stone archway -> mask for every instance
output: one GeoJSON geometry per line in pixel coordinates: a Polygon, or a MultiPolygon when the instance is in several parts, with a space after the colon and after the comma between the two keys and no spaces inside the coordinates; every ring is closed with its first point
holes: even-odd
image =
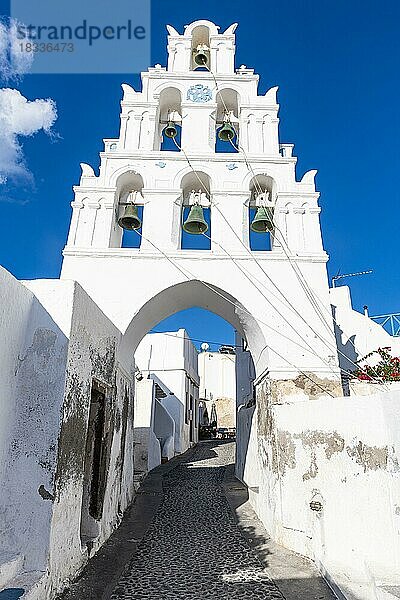
{"type": "MultiPolygon", "coordinates": [[[[229,323],[237,331],[239,338],[245,340],[247,350],[237,349],[237,368],[245,390],[238,398],[236,420],[237,425],[236,456],[236,469],[239,477],[244,480],[246,463],[257,465],[257,419],[255,403],[250,400],[256,397],[252,385],[256,376],[261,377],[267,372],[268,362],[268,354],[266,340],[258,322],[248,309],[229,293],[215,285],[197,280],[191,280],[170,286],[155,295],[142,306],[132,318],[121,340],[121,353],[125,356],[134,353],[145,335],[159,322],[172,315],[188,308],[197,307],[205,309],[219,316],[229,323]]],[[[257,485],[257,468],[251,475],[251,483],[257,485]]]]}
{"type": "Polygon", "coordinates": [[[189,281],[175,284],[160,292],[145,303],[133,317],[124,334],[121,344],[121,351],[125,353],[134,352],[146,333],[162,320],[182,310],[196,306],[211,311],[226,320],[246,341],[253,358],[257,376],[266,371],[268,360],[268,356],[266,340],[258,322],[248,309],[229,293],[210,283],[197,280],[189,281]]]}

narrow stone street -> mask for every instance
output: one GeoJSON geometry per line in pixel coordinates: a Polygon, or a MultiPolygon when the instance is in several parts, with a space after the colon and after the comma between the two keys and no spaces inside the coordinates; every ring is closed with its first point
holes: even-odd
{"type": "Polygon", "coordinates": [[[113,600],[161,598],[183,600],[217,599],[222,597],[234,599],[284,598],[267,575],[255,553],[250,547],[236,525],[222,487],[226,465],[232,461],[233,444],[226,444],[213,447],[206,443],[198,446],[188,462],[183,462],[166,476],[164,483],[165,494],[164,500],[127,571],[120,580],[112,596],[113,600]]]}
{"type": "Polygon", "coordinates": [[[81,578],[64,597],[69,600],[85,597],[118,600],[132,600],[161,599],[165,600],[242,599],[331,600],[334,596],[311,562],[276,545],[271,541],[249,505],[245,488],[233,476],[234,443],[210,441],[201,443],[183,456],[155,470],[162,476],[162,491],[160,501],[153,504],[158,492],[152,483],[139,497],[143,503],[131,524],[123,524],[118,535],[126,539],[124,544],[110,540],[109,549],[101,550],[88,567],[89,573],[81,578]],[[132,552],[112,583],[112,562],[119,552],[119,546],[129,548],[129,542],[133,543],[132,552]],[[143,526],[142,538],[134,523],[140,523],[143,510],[147,513],[148,526],[143,526]]]}

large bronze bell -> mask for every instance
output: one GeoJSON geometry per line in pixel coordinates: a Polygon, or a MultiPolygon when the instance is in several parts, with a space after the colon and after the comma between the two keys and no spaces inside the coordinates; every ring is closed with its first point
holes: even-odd
{"type": "Polygon", "coordinates": [[[232,125],[228,122],[224,122],[222,127],[218,130],[218,135],[219,139],[225,142],[227,142],[233,140],[236,134],[236,133],[232,125]]]}
{"type": "Polygon", "coordinates": [[[201,66],[206,66],[208,63],[209,59],[205,49],[201,48],[197,48],[194,52],[194,56],[193,58],[196,65],[201,66]]]}
{"type": "Polygon", "coordinates": [[[268,231],[272,231],[274,227],[273,220],[273,208],[267,208],[262,206],[257,208],[257,211],[253,220],[250,226],[253,231],[259,233],[264,233],[268,231]]]}
{"type": "Polygon", "coordinates": [[[189,213],[187,218],[183,224],[183,228],[186,233],[193,234],[197,235],[205,233],[208,229],[208,225],[204,218],[203,209],[199,204],[194,204],[190,209],[189,213]]]}
{"type": "Polygon", "coordinates": [[[141,228],[142,223],[138,215],[138,209],[137,205],[133,204],[126,204],[124,212],[118,220],[118,223],[120,227],[126,230],[137,230],[141,228]]]}
{"type": "Polygon", "coordinates": [[[175,138],[177,135],[177,129],[174,122],[169,120],[163,131],[163,133],[166,137],[171,138],[175,138]]]}

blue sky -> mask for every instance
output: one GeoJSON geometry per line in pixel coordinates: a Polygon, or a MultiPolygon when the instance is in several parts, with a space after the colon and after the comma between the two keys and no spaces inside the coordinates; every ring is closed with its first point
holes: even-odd
{"type": "MultiPolygon", "coordinates": [[[[354,304],[357,309],[368,303],[371,314],[400,311],[399,278],[397,272],[399,187],[395,178],[399,171],[399,91],[400,3],[390,0],[383,3],[368,1],[282,0],[278,3],[228,0],[195,2],[152,0],[152,63],[166,63],[166,22],[181,31],[184,25],[196,19],[207,18],[225,28],[237,20],[237,66],[243,63],[260,73],[260,94],[272,86],[279,85],[281,142],[294,142],[298,177],[311,168],[318,168],[317,185],[321,192],[322,222],[325,247],[331,257],[328,267],[330,275],[373,268],[374,274],[350,280],[354,304]]],[[[27,165],[34,176],[35,186],[15,189],[12,202],[6,202],[0,191],[0,263],[19,278],[58,277],[69,223],[73,184],[78,183],[80,174],[79,162],[86,162],[98,168],[102,138],[117,136],[119,125],[120,84],[125,81],[138,88],[139,76],[127,73],[119,75],[27,75],[16,86],[27,99],[52,98],[57,104],[58,118],[53,128],[59,138],[51,139],[43,132],[22,141],[27,165]]],[[[172,318],[166,326],[175,327],[184,324],[194,337],[204,337],[205,325],[210,339],[232,341],[229,328],[212,318],[197,322],[193,310],[183,319],[172,318]]],[[[0,0],[1,14],[7,14],[7,4],[0,0]]]]}

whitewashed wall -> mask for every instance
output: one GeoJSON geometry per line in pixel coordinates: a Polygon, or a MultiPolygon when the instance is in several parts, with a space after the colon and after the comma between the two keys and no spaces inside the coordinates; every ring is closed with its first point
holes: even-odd
{"type": "Polygon", "coordinates": [[[366,572],[377,581],[399,582],[400,568],[400,391],[381,392],[368,397],[336,398],[326,397],[305,401],[270,404],[264,389],[258,397],[265,396],[258,407],[258,458],[253,464],[259,475],[258,485],[249,490],[250,498],[263,522],[276,540],[286,546],[315,560],[327,574],[345,588],[347,582],[364,582],[366,572]],[[309,506],[312,501],[322,502],[322,512],[313,512],[309,506]]]}
{"type": "MultiPolygon", "coordinates": [[[[0,307],[0,350],[0,518],[2,533],[0,561],[7,572],[6,564],[19,556],[18,569],[35,572],[38,576],[46,570],[50,541],[50,525],[52,513],[52,501],[57,455],[57,442],[60,426],[59,417],[63,401],[67,359],[68,340],[65,334],[34,295],[4,269],[0,267],[1,302],[0,307]]],[[[65,312],[68,316],[72,299],[73,285],[68,282],[59,282],[59,293],[55,299],[60,301],[62,295],[65,312]]],[[[10,569],[9,575],[13,575],[16,570],[10,569]]],[[[0,586],[6,582],[0,580],[0,586]]]]}
{"type": "Polygon", "coordinates": [[[201,352],[198,357],[199,365],[200,389],[199,393],[200,397],[205,403],[209,417],[211,417],[211,411],[214,403],[217,416],[217,426],[231,428],[236,426],[236,381],[235,368],[236,360],[234,354],[225,354],[218,352],[210,352],[201,352]]]}
{"type": "Polygon", "coordinates": [[[213,23],[202,20],[189,24],[181,35],[168,25],[168,68],[158,65],[141,74],[142,88],[139,92],[124,83],[121,107],[121,126],[118,138],[106,139],[98,176],[90,165],[83,164],[80,182],[74,188],[75,196],[68,242],[65,248],[61,277],[78,281],[122,332],[131,327],[137,332],[136,343],[160,320],[194,304],[212,310],[230,322],[247,340],[253,355],[258,376],[267,370],[277,379],[298,377],[300,369],[312,372],[326,385],[334,387],[339,378],[326,275],[327,255],[323,249],[319,219],[318,192],[315,186],[315,169],[296,180],[296,157],[292,155],[293,144],[279,144],[277,86],[262,94],[258,93],[259,76],[251,69],[234,67],[236,24],[224,32],[213,23]],[[199,185],[197,177],[209,184],[208,199],[211,203],[211,251],[182,248],[182,206],[188,203],[188,192],[199,185]],[[249,207],[255,203],[254,190],[259,187],[268,191],[275,206],[275,231],[270,252],[251,251],[249,237],[249,207]],[[122,232],[117,219],[124,209],[121,203],[129,190],[139,192],[143,209],[143,224],[140,248],[121,247],[122,232]],[[247,152],[236,152],[215,152],[216,127],[224,112],[222,99],[229,104],[236,116],[240,146],[247,152]],[[160,135],[168,107],[176,110],[182,117],[182,147],[186,152],[160,150],[160,135]],[[211,72],[193,70],[193,53],[199,31],[209,39],[211,72]],[[328,324],[320,320],[310,295],[304,288],[304,279],[308,282],[328,316],[328,324]],[[292,311],[290,304],[296,306],[297,314],[292,311]]]}
{"type": "Polygon", "coordinates": [[[360,359],[367,354],[381,347],[391,347],[392,353],[398,356],[400,353],[400,337],[393,337],[383,329],[383,327],[368,317],[353,309],[349,286],[341,286],[336,288],[330,289],[330,298],[336,323],[335,328],[338,349],[342,354],[339,353],[340,366],[344,369],[354,370],[354,362],[360,359]],[[346,356],[351,360],[346,360],[346,356]]]}
{"type": "Polygon", "coordinates": [[[99,548],[119,523],[121,516],[133,498],[133,351],[129,352],[129,342],[121,346],[122,334],[105,316],[78,284],[73,282],[54,280],[39,280],[22,284],[2,269],[0,273],[2,296],[1,312],[2,358],[0,365],[1,415],[1,460],[0,513],[5,529],[0,557],[1,571],[8,574],[11,586],[24,588],[28,600],[52,598],[84,565],[93,551],[99,548]],[[85,545],[80,532],[85,453],[91,386],[94,379],[105,387],[108,407],[108,418],[105,433],[110,447],[103,514],[98,523],[98,532],[90,547],[85,545]]]}
{"type": "Polygon", "coordinates": [[[199,354],[198,358],[199,366],[200,388],[200,398],[205,399],[230,398],[236,400],[235,357],[233,354],[223,354],[219,352],[212,352],[206,351],[199,354]]]}
{"type": "Polygon", "coordinates": [[[143,378],[142,380],[137,382],[135,388],[135,408],[134,431],[134,448],[135,470],[137,476],[141,478],[149,471],[161,464],[161,448],[160,443],[154,432],[154,405],[155,401],[154,392],[154,383],[152,379],[143,378]]]}

